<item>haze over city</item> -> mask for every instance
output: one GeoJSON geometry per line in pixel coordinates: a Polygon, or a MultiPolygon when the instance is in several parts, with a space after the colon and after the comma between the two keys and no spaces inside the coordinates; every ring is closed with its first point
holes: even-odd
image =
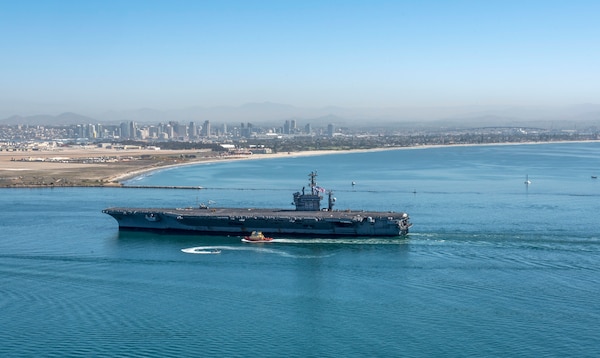
{"type": "Polygon", "coordinates": [[[597,16],[600,11],[600,1],[339,1],[47,1],[25,0],[0,4],[0,44],[4,50],[0,60],[0,120],[12,116],[53,115],[70,112],[104,120],[139,119],[140,113],[180,113],[182,118],[200,121],[224,108],[265,117],[265,107],[282,117],[332,115],[362,118],[437,119],[470,113],[545,116],[598,118],[600,85],[600,48],[597,44],[600,32],[597,16]]]}

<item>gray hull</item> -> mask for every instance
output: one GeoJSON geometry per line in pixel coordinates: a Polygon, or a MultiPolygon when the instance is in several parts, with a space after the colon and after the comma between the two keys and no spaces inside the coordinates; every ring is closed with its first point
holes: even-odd
{"type": "Polygon", "coordinates": [[[385,236],[389,237],[407,235],[410,225],[407,213],[355,211],[311,211],[256,209],[216,208],[192,208],[170,209],[134,208],[109,208],[102,211],[117,220],[120,230],[141,230],[211,234],[243,235],[255,231],[261,231],[266,235],[274,235],[281,234],[307,236],[385,236]]]}

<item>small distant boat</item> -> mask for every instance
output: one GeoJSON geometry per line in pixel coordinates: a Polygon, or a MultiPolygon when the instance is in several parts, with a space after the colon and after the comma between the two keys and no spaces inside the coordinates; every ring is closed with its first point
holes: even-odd
{"type": "Polygon", "coordinates": [[[273,240],[273,238],[264,236],[263,232],[257,231],[253,231],[250,236],[245,236],[242,240],[242,242],[249,242],[253,243],[260,242],[269,242],[273,240]]]}
{"type": "Polygon", "coordinates": [[[528,175],[526,175],[526,179],[524,183],[524,184],[528,185],[532,183],[531,182],[528,178],[528,175]]]}
{"type": "Polygon", "coordinates": [[[590,177],[593,179],[597,179],[597,176],[593,175],[590,177]]]}

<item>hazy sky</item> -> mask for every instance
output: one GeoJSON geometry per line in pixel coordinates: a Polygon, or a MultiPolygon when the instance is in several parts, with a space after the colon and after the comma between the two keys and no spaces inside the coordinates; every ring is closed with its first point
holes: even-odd
{"type": "Polygon", "coordinates": [[[258,1],[191,1],[0,0],[0,110],[4,113],[120,110],[142,108],[170,109],[193,106],[240,105],[249,102],[276,102],[298,106],[393,107],[412,106],[529,105],[598,103],[600,92],[600,1],[504,0],[450,1],[403,0],[393,1],[368,0],[364,1],[258,1]]]}

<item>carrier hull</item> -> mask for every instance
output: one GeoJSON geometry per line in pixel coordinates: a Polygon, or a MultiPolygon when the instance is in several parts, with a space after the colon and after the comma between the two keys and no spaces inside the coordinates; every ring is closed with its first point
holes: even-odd
{"type": "Polygon", "coordinates": [[[189,208],[167,209],[141,208],[124,208],[112,207],[102,211],[115,218],[121,230],[138,230],[195,233],[208,234],[246,235],[254,231],[261,231],[265,234],[274,235],[323,236],[399,236],[408,234],[410,225],[407,213],[356,211],[307,211],[260,209],[212,208],[189,208]]]}
{"type": "Polygon", "coordinates": [[[283,234],[321,237],[326,236],[397,236],[406,235],[411,225],[407,213],[364,211],[343,211],[333,210],[335,201],[332,190],[328,191],[328,208],[321,209],[320,203],[323,198],[320,194],[327,191],[316,184],[316,172],[310,172],[308,191],[303,187],[301,192],[293,193],[295,210],[248,208],[210,208],[204,205],[198,208],[156,209],[150,208],[133,208],[113,207],[102,211],[115,218],[121,230],[142,230],[237,235],[248,235],[255,230],[273,236],[283,234]]]}

